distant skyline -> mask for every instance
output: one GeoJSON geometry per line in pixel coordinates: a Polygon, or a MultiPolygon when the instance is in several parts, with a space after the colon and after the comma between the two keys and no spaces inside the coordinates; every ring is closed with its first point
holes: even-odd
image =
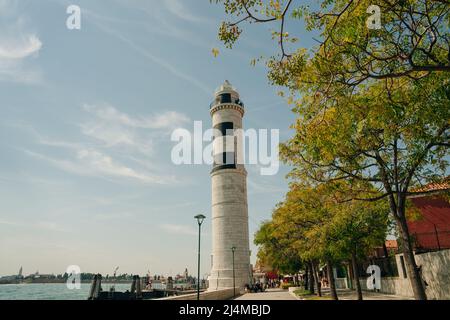
{"type": "MultiPolygon", "coordinates": [[[[279,129],[281,141],[289,138],[294,117],[284,99],[277,96],[278,89],[269,85],[264,65],[250,66],[251,58],[278,53],[268,28],[250,28],[234,50],[227,50],[217,39],[217,27],[224,18],[222,7],[210,4],[208,0],[114,0],[110,1],[0,0],[0,149],[0,275],[13,275],[22,266],[25,273],[64,273],[68,265],[80,265],[82,272],[111,274],[117,265],[122,273],[147,274],[174,274],[196,270],[197,226],[193,216],[200,213],[206,215],[202,236],[202,276],[210,271],[211,235],[211,198],[210,165],[177,166],[171,163],[171,131],[180,127],[192,130],[194,121],[202,121],[207,129],[211,124],[209,108],[215,88],[228,79],[239,91],[246,108],[244,128],[279,129]],[[82,27],[80,31],[66,29],[66,9],[72,3],[82,8],[82,27]],[[216,59],[211,51],[219,47],[220,53],[216,59]]],[[[256,261],[256,247],[251,241],[262,220],[270,218],[272,210],[288,189],[287,168],[283,166],[275,176],[261,176],[258,165],[249,165],[248,170],[248,198],[252,264],[256,261]]],[[[298,31],[302,45],[312,45],[313,41],[300,24],[293,29],[298,31]]]]}

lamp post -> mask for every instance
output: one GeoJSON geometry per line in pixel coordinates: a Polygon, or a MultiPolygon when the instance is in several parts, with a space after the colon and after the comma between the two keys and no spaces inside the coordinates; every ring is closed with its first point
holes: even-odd
{"type": "Polygon", "coordinates": [[[197,300],[200,300],[200,247],[201,241],[200,243],[201,235],[201,226],[203,222],[206,217],[204,215],[200,214],[198,215],[197,215],[193,218],[197,219],[199,229],[198,238],[198,268],[197,287],[197,300]]]}
{"type": "Polygon", "coordinates": [[[234,299],[236,295],[235,288],[236,288],[235,283],[235,253],[236,247],[234,246],[231,248],[232,252],[232,258],[233,274],[233,297],[234,299]]]}

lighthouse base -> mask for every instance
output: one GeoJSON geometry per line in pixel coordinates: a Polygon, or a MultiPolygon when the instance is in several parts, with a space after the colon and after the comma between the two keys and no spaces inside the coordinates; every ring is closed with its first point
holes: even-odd
{"type": "Polygon", "coordinates": [[[233,283],[237,289],[244,289],[246,285],[250,285],[252,277],[250,268],[250,264],[247,269],[235,269],[235,276],[233,280],[233,270],[231,269],[212,270],[210,275],[208,279],[209,286],[208,290],[220,290],[229,288],[233,288],[233,283]]]}

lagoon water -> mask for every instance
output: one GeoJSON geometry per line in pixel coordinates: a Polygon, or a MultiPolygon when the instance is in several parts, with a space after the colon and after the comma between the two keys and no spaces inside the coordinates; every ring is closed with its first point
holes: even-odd
{"type": "MultiPolygon", "coordinates": [[[[66,284],[62,283],[63,284],[14,284],[0,285],[0,300],[85,300],[88,298],[90,287],[90,283],[85,283],[81,284],[81,289],[71,290],[67,288],[66,284]]],[[[115,285],[116,291],[123,291],[130,290],[131,284],[122,283],[115,285]]],[[[111,286],[108,282],[102,285],[103,290],[108,291],[111,286]]]]}

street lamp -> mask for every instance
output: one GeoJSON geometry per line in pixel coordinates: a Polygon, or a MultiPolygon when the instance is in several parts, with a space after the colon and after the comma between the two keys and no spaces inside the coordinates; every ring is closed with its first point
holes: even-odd
{"type": "Polygon", "coordinates": [[[235,253],[236,247],[234,246],[231,248],[232,252],[232,257],[233,273],[233,297],[234,299],[236,295],[235,288],[236,288],[235,283],[235,253]]]}
{"type": "Polygon", "coordinates": [[[200,248],[201,226],[203,222],[206,217],[204,215],[200,214],[198,215],[197,215],[193,218],[197,219],[199,229],[198,238],[198,268],[197,287],[197,300],[200,300],[200,248]]]}

